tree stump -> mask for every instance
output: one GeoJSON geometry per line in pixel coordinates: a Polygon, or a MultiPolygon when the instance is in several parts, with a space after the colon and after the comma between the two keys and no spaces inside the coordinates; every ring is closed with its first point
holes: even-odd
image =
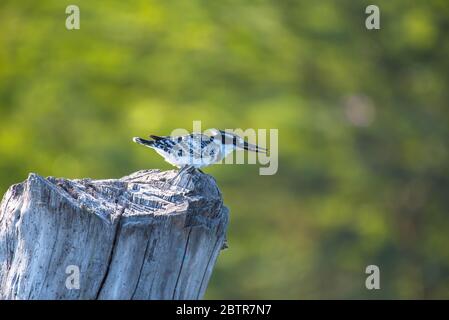
{"type": "Polygon", "coordinates": [[[0,208],[0,299],[199,299],[203,297],[216,260],[220,251],[225,245],[225,234],[229,215],[215,181],[211,176],[196,172],[176,176],[176,171],[143,170],[119,179],[106,180],[47,178],[32,173],[25,182],[11,186],[2,200],[0,208]]]}

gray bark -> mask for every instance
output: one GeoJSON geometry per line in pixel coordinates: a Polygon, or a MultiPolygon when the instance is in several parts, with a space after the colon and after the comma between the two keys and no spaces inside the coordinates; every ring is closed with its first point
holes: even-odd
{"type": "Polygon", "coordinates": [[[228,210],[223,204],[221,194],[212,176],[196,172],[187,172],[170,181],[176,175],[175,171],[146,170],[115,180],[70,180],[30,174],[25,182],[10,187],[2,200],[0,208],[0,299],[199,299],[203,297],[216,260],[225,243],[225,235],[228,219],[228,210]],[[76,281],[77,269],[79,267],[79,287],[76,281]]]}

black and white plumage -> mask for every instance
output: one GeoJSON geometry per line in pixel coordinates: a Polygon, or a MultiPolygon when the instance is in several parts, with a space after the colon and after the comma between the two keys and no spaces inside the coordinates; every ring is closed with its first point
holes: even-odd
{"type": "Polygon", "coordinates": [[[153,149],[165,159],[169,163],[179,168],[186,167],[193,167],[199,169],[218,162],[235,150],[241,149],[256,152],[266,153],[266,149],[248,143],[241,137],[232,133],[220,130],[212,129],[210,135],[192,133],[188,135],[175,137],[171,136],[159,136],[151,135],[152,140],[148,140],[137,137],[133,138],[133,141],[140,144],[153,149]]]}

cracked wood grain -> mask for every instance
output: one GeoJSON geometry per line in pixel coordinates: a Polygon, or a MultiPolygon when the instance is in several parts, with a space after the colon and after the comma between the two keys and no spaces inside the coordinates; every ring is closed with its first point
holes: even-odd
{"type": "Polygon", "coordinates": [[[120,179],[98,180],[84,179],[72,180],[50,177],[44,178],[36,174],[30,174],[27,180],[10,188],[5,195],[0,205],[0,299],[199,299],[203,297],[219,252],[224,245],[229,213],[223,203],[219,189],[211,176],[197,172],[184,174],[168,182],[176,176],[176,171],[143,170],[120,179]],[[66,268],[71,265],[78,266],[80,271],[80,289],[68,289],[65,285],[67,277],[66,268]]]}

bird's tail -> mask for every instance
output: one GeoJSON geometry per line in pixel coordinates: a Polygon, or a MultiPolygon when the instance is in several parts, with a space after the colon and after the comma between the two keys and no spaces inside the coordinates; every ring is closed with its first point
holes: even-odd
{"type": "Polygon", "coordinates": [[[134,137],[133,140],[135,142],[139,144],[144,145],[150,147],[152,147],[153,146],[155,141],[143,139],[138,137],[134,137]]]}

